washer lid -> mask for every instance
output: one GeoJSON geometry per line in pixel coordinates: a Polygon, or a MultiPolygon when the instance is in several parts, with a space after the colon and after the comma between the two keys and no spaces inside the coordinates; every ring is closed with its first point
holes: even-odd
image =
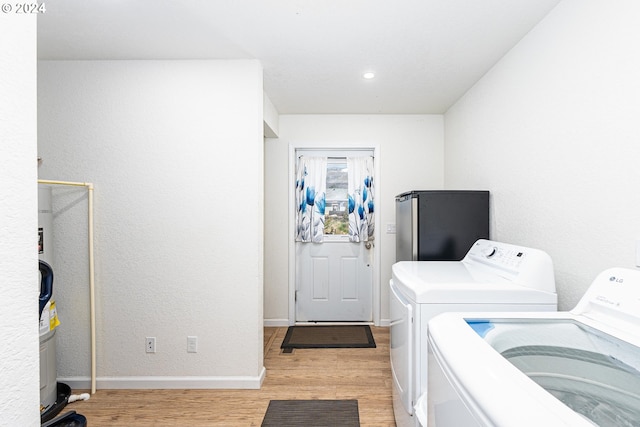
{"type": "Polygon", "coordinates": [[[501,275],[496,270],[459,261],[405,261],[396,263],[392,267],[392,275],[394,282],[403,294],[415,302],[421,304],[431,303],[436,304],[448,303],[457,304],[482,304],[486,303],[497,304],[547,304],[554,305],[558,302],[556,294],[522,286],[501,275]]]}

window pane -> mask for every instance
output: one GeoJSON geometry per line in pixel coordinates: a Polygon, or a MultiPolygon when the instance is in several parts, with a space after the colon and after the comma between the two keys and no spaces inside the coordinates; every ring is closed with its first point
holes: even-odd
{"type": "Polygon", "coordinates": [[[329,157],[327,165],[326,200],[324,233],[327,235],[348,235],[348,179],[346,158],[334,159],[329,157]]]}

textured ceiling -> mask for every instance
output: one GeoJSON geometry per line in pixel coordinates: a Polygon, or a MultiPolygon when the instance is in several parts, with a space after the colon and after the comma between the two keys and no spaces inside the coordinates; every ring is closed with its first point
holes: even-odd
{"type": "Polygon", "coordinates": [[[47,11],[38,17],[38,56],[44,59],[259,59],[264,67],[264,89],[280,114],[409,113],[443,113],[551,10],[560,0],[226,0],[56,0],[47,4],[47,11]],[[364,71],[375,71],[376,78],[368,81],[362,78],[364,71]]]}

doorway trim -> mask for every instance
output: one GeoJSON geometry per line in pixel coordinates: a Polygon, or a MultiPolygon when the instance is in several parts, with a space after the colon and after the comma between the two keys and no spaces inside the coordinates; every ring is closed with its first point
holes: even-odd
{"type": "MultiPolygon", "coordinates": [[[[295,274],[296,266],[295,233],[295,190],[293,184],[295,182],[296,150],[341,151],[348,152],[368,150],[374,152],[374,165],[376,193],[376,197],[381,194],[380,175],[380,145],[359,145],[340,147],[309,146],[289,144],[289,159],[288,224],[288,288],[289,292],[288,311],[288,325],[295,325],[295,292],[296,278],[295,274]]],[[[373,320],[375,326],[380,326],[381,306],[380,259],[380,249],[379,244],[380,240],[381,221],[379,204],[383,202],[379,198],[378,205],[374,220],[375,227],[373,252],[374,256],[372,300],[373,320]]]]}

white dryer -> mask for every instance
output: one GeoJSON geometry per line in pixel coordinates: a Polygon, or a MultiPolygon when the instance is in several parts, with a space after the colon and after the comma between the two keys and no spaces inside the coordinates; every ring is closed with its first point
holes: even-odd
{"type": "Polygon", "coordinates": [[[397,427],[411,427],[419,425],[414,413],[414,406],[418,398],[427,391],[427,323],[435,316],[444,312],[477,311],[557,311],[557,301],[552,261],[546,253],[539,250],[493,241],[481,239],[476,242],[461,261],[402,261],[393,265],[390,283],[390,354],[393,388],[393,404],[397,427]]]}
{"type": "Polygon", "coordinates": [[[546,313],[447,313],[436,317],[429,324],[429,375],[428,393],[420,398],[416,409],[422,424],[431,427],[472,426],[521,427],[558,426],[640,426],[640,271],[616,268],[603,271],[597,277],[577,306],[571,312],[546,313]]]}

